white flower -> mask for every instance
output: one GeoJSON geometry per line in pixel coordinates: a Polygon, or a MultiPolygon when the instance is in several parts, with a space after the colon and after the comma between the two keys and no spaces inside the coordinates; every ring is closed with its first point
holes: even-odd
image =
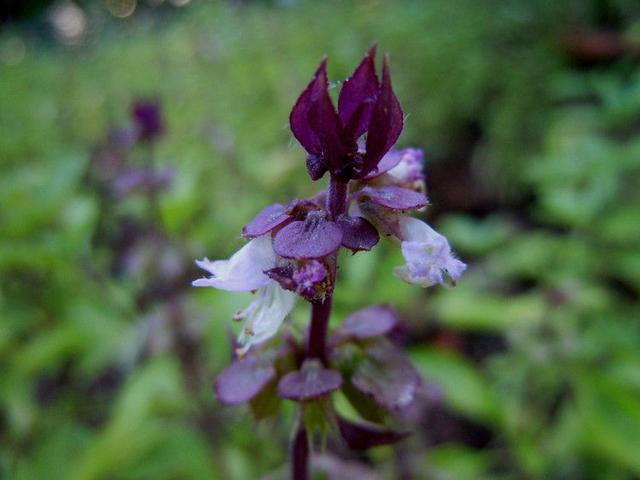
{"type": "Polygon", "coordinates": [[[283,290],[279,284],[267,276],[264,272],[276,266],[276,255],[273,249],[271,235],[264,235],[250,241],[227,260],[211,261],[207,259],[195,261],[199,267],[209,272],[212,276],[208,278],[203,278],[193,281],[192,286],[203,287],[207,286],[230,291],[257,291],[255,300],[244,310],[235,315],[239,319],[246,319],[244,328],[238,339],[242,347],[238,353],[244,355],[253,344],[265,341],[274,335],[294,305],[295,293],[283,290]]]}
{"type": "Polygon", "coordinates": [[[269,284],[272,280],[262,272],[275,267],[276,261],[276,255],[272,246],[272,240],[268,234],[251,240],[227,260],[210,261],[210,259],[196,260],[197,266],[211,273],[212,277],[195,280],[191,285],[199,287],[209,286],[219,289],[231,291],[249,291],[256,290],[269,284]]]}
{"type": "Polygon", "coordinates": [[[454,256],[447,240],[444,236],[438,233],[425,223],[413,217],[402,216],[399,220],[401,247],[406,264],[395,269],[394,273],[404,281],[424,287],[440,284],[447,286],[451,284],[455,284],[466,268],[465,264],[454,256]]]}
{"type": "Polygon", "coordinates": [[[260,343],[270,338],[275,335],[280,326],[293,307],[295,299],[295,293],[285,290],[276,282],[272,281],[269,285],[258,290],[255,300],[244,310],[238,313],[236,318],[246,318],[245,326],[238,339],[239,343],[243,346],[236,351],[240,355],[244,355],[252,345],[260,343]]]}

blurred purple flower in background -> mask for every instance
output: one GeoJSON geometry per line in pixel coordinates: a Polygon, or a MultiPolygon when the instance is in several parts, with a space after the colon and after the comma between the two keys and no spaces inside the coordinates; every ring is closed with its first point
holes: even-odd
{"type": "Polygon", "coordinates": [[[133,103],[131,113],[135,122],[137,135],[140,140],[146,142],[155,140],[163,134],[165,130],[164,121],[162,115],[159,101],[150,99],[146,100],[141,99],[133,103]]]}

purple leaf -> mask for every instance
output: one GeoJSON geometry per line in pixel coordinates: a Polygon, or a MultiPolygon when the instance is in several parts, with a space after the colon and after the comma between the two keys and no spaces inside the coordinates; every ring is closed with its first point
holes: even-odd
{"type": "Polygon", "coordinates": [[[365,357],[357,366],[351,379],[352,384],[363,393],[371,397],[384,408],[394,410],[406,407],[413,402],[417,390],[421,382],[419,375],[407,358],[387,340],[379,340],[366,348],[365,357]]]}
{"type": "Polygon", "coordinates": [[[375,70],[375,58],[377,47],[378,46],[374,44],[350,78],[345,81],[339,96],[338,105],[339,115],[345,130],[351,138],[356,139],[360,137],[367,129],[374,105],[379,92],[379,84],[375,70]]]}
{"type": "Polygon", "coordinates": [[[325,369],[319,361],[315,360],[307,360],[298,371],[291,372],[280,379],[278,386],[278,392],[281,397],[296,401],[305,401],[312,400],[332,392],[340,388],[342,381],[340,373],[334,370],[325,369]]]}
{"type": "Polygon", "coordinates": [[[323,211],[315,211],[309,213],[305,221],[295,221],[281,229],[275,236],[273,246],[276,253],[282,257],[287,258],[310,259],[323,257],[336,251],[340,246],[342,239],[342,229],[334,222],[327,220],[323,211]]]}
{"type": "Polygon", "coordinates": [[[307,115],[308,121],[314,133],[320,141],[322,156],[330,171],[335,172],[342,166],[348,152],[358,150],[354,141],[350,141],[344,136],[341,123],[326,88],[311,105],[307,115]]]}
{"type": "Polygon", "coordinates": [[[328,168],[325,161],[322,157],[312,154],[308,154],[306,161],[306,165],[308,173],[311,179],[315,181],[321,178],[326,172],[328,168]]]}
{"type": "Polygon", "coordinates": [[[267,233],[291,219],[289,215],[285,214],[285,207],[280,204],[274,204],[265,208],[260,212],[246,225],[242,228],[242,234],[244,237],[251,238],[261,236],[267,233]]]}
{"type": "Polygon", "coordinates": [[[292,279],[293,271],[293,267],[289,266],[285,266],[283,267],[276,267],[265,271],[264,273],[270,278],[278,282],[282,288],[286,290],[295,291],[297,287],[296,282],[292,279]]]}
{"type": "Polygon", "coordinates": [[[381,428],[373,424],[350,422],[339,416],[337,418],[339,430],[341,435],[349,447],[354,450],[364,450],[377,446],[394,444],[412,435],[410,432],[398,432],[391,430],[381,428]]]}
{"type": "Polygon", "coordinates": [[[389,71],[388,56],[385,55],[383,63],[383,73],[380,93],[371,114],[371,118],[369,123],[364,164],[361,172],[361,176],[365,176],[374,169],[380,160],[384,155],[396,142],[403,128],[403,113],[400,104],[393,91],[389,71]]]}
{"type": "Polygon", "coordinates": [[[342,245],[350,249],[355,252],[362,250],[370,250],[379,242],[379,236],[375,227],[368,221],[361,217],[351,217],[347,215],[342,215],[336,221],[341,228],[343,233],[342,241],[342,245]]]}
{"type": "Polygon", "coordinates": [[[276,375],[276,371],[272,364],[274,356],[270,355],[251,354],[243,359],[238,359],[222,371],[215,381],[215,392],[219,402],[229,405],[238,405],[249,401],[256,397],[260,392],[276,375]]]}
{"type": "Polygon", "coordinates": [[[385,305],[376,305],[356,311],[346,317],[340,329],[340,333],[357,339],[364,339],[386,335],[398,324],[398,319],[397,314],[393,308],[385,305]]]}
{"type": "Polygon", "coordinates": [[[396,186],[388,186],[379,188],[367,187],[362,189],[359,193],[360,200],[368,200],[377,205],[396,210],[406,210],[417,209],[427,205],[428,201],[424,193],[396,186]]]}
{"type": "Polygon", "coordinates": [[[392,150],[386,153],[378,163],[376,167],[367,174],[363,179],[366,180],[370,180],[381,175],[395,167],[402,160],[405,150],[401,149],[399,150],[392,150]]]}
{"type": "Polygon", "coordinates": [[[316,203],[310,200],[306,200],[294,199],[288,205],[285,211],[286,214],[291,216],[295,220],[304,220],[311,211],[315,210],[319,210],[320,208],[316,203]]]}
{"type": "Polygon", "coordinates": [[[290,126],[293,133],[305,150],[309,153],[316,156],[320,156],[322,152],[320,141],[309,123],[308,116],[310,109],[319,96],[324,92],[325,94],[328,86],[326,71],[327,59],[324,58],[308,85],[299,97],[290,114],[290,126]]]}

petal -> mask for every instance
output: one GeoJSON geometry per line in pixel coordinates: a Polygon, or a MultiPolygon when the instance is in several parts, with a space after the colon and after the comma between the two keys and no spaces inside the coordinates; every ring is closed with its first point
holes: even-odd
{"type": "Polygon", "coordinates": [[[396,237],[400,237],[399,220],[405,216],[400,210],[395,210],[378,205],[368,200],[357,203],[357,206],[361,214],[375,226],[381,234],[388,235],[395,235],[396,237]]]}
{"type": "Polygon", "coordinates": [[[366,176],[365,180],[379,179],[375,184],[390,185],[396,185],[423,191],[424,187],[425,176],[423,172],[423,161],[424,155],[421,149],[411,148],[407,148],[398,150],[392,149],[382,158],[377,167],[366,176]],[[385,173],[388,175],[381,177],[385,173]]]}
{"type": "Polygon", "coordinates": [[[326,92],[328,84],[326,73],[327,58],[323,60],[306,88],[299,97],[290,114],[290,126],[293,133],[305,150],[311,154],[319,156],[322,151],[320,141],[308,121],[308,114],[311,107],[321,93],[326,92]]]}
{"type": "Polygon", "coordinates": [[[274,238],[274,248],[277,254],[285,258],[298,258],[303,259],[320,258],[335,252],[340,246],[342,239],[342,231],[336,223],[328,220],[323,216],[325,212],[310,212],[306,220],[293,222],[281,229],[274,238]]]}
{"type": "Polygon", "coordinates": [[[283,289],[276,283],[272,282],[258,291],[256,299],[245,310],[240,313],[240,317],[247,318],[242,332],[239,336],[238,341],[243,347],[237,352],[242,356],[249,350],[251,346],[265,341],[272,337],[277,331],[284,320],[293,308],[295,300],[295,294],[283,289]]]}
{"type": "Polygon", "coordinates": [[[274,204],[265,208],[255,216],[256,217],[243,227],[242,234],[244,236],[250,238],[258,237],[264,235],[289,220],[290,216],[285,213],[285,206],[278,204],[274,204]]]}
{"type": "Polygon", "coordinates": [[[396,210],[405,210],[418,209],[427,205],[428,201],[424,193],[392,185],[379,188],[375,188],[367,186],[362,189],[359,193],[359,199],[366,200],[380,206],[396,210]]]}
{"type": "Polygon", "coordinates": [[[342,215],[336,220],[343,232],[342,245],[350,249],[354,252],[362,250],[370,250],[379,242],[379,235],[375,227],[368,221],[361,217],[354,217],[346,215],[342,215]]]}
{"type": "Polygon", "coordinates": [[[227,260],[210,261],[206,258],[202,260],[196,260],[197,266],[210,273],[212,277],[199,279],[192,282],[193,286],[202,287],[207,286],[230,291],[247,291],[256,290],[272,282],[263,272],[275,267],[276,259],[270,236],[263,236],[251,240],[227,260]]]}
{"type": "Polygon", "coordinates": [[[425,176],[423,172],[423,163],[424,155],[421,149],[411,148],[408,148],[396,151],[401,155],[401,161],[386,173],[400,184],[405,184],[409,185],[418,182],[425,182],[425,176]]]}
{"type": "Polygon", "coordinates": [[[398,165],[402,159],[404,150],[391,150],[385,154],[375,168],[370,171],[363,179],[368,180],[375,178],[392,169],[398,165]]]}
{"type": "Polygon", "coordinates": [[[339,96],[338,105],[339,115],[343,125],[351,138],[357,139],[366,131],[377,96],[379,92],[379,84],[375,69],[375,58],[377,47],[378,46],[374,44],[350,78],[345,81],[339,96]]]}
{"type": "Polygon", "coordinates": [[[365,450],[377,446],[394,444],[412,435],[410,432],[398,432],[382,428],[374,424],[358,422],[358,423],[348,421],[339,416],[337,418],[339,430],[341,435],[349,447],[354,450],[365,450]]]}
{"type": "Polygon", "coordinates": [[[339,372],[329,369],[325,369],[319,361],[315,360],[306,360],[299,371],[290,372],[281,379],[278,385],[278,394],[284,398],[296,401],[305,401],[312,400],[337,390],[342,385],[342,378],[339,372]]]}
{"type": "Polygon", "coordinates": [[[377,305],[361,309],[352,313],[345,318],[340,328],[340,333],[357,339],[363,339],[385,335],[391,331],[398,323],[398,316],[394,309],[385,305],[377,305]]]}
{"type": "Polygon", "coordinates": [[[392,88],[387,55],[385,55],[383,63],[383,73],[380,93],[373,110],[368,128],[368,133],[366,145],[366,154],[364,160],[364,164],[361,172],[361,176],[365,176],[374,169],[383,156],[396,142],[403,128],[403,112],[398,100],[395,95],[392,88]]]}
{"type": "Polygon", "coordinates": [[[466,265],[455,257],[446,238],[418,219],[406,216],[400,219],[400,231],[402,242],[401,246],[406,265],[395,269],[394,273],[404,281],[426,287],[437,284],[447,285],[456,283],[466,268],[466,265]]]}
{"type": "Polygon", "coordinates": [[[228,405],[235,405],[244,403],[253,399],[276,375],[276,371],[273,365],[273,356],[269,355],[252,355],[242,359],[236,360],[230,365],[216,378],[215,387],[216,398],[221,402],[228,405]]]}
{"type": "Polygon", "coordinates": [[[418,373],[406,357],[388,341],[382,340],[370,345],[365,351],[366,356],[356,368],[351,379],[353,385],[363,393],[373,398],[378,404],[387,409],[400,409],[412,404],[421,381],[418,373]]]}

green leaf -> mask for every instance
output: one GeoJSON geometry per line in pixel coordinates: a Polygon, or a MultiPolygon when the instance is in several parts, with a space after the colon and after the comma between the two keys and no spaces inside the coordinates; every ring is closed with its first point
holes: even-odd
{"type": "Polygon", "coordinates": [[[465,446],[452,444],[437,447],[429,451],[427,455],[428,463],[426,468],[435,469],[438,473],[437,478],[441,477],[459,480],[478,480],[482,478],[491,478],[486,476],[491,463],[491,459],[487,451],[477,451],[465,446]]]}
{"type": "Polygon", "coordinates": [[[492,424],[498,423],[500,419],[500,412],[498,399],[492,390],[487,380],[463,357],[452,352],[434,349],[426,348],[424,349],[413,349],[410,353],[410,358],[423,377],[425,383],[433,383],[443,390],[446,404],[454,410],[473,419],[492,424]]]}
{"type": "Polygon", "coordinates": [[[582,371],[578,379],[577,392],[577,406],[587,434],[584,438],[586,445],[595,455],[606,458],[610,461],[624,465],[636,474],[640,475],[640,412],[640,398],[635,390],[631,390],[620,384],[600,375],[582,371]]]}
{"type": "Polygon", "coordinates": [[[466,285],[462,282],[458,287],[442,293],[433,299],[433,305],[439,322],[451,328],[473,331],[504,331],[517,325],[537,321],[545,312],[545,300],[539,292],[506,298],[490,294],[466,285]]]}

